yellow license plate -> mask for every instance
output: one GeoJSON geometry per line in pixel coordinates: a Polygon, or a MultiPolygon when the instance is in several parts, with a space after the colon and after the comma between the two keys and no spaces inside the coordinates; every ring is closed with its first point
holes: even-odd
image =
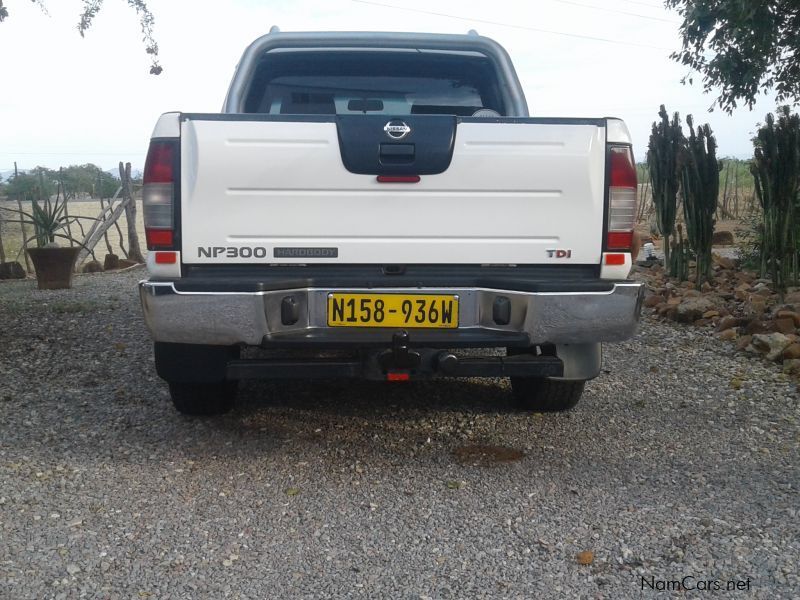
{"type": "Polygon", "coordinates": [[[327,324],[332,327],[381,327],[404,328],[457,328],[459,317],[459,298],[455,295],[380,294],[329,293],[328,298],[327,324]]]}

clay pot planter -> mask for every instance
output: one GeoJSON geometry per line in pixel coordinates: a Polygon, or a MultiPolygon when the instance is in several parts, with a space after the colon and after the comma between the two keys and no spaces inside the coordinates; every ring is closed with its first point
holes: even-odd
{"type": "Polygon", "coordinates": [[[71,287],[74,265],[81,247],[50,248],[30,248],[26,250],[34,265],[39,290],[52,289],[65,289],[71,287]]]}

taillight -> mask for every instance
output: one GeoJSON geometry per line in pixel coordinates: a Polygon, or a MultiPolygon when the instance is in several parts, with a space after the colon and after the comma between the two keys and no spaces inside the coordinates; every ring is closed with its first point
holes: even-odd
{"type": "Polygon", "coordinates": [[[609,192],[609,203],[606,246],[606,250],[631,250],[633,243],[633,232],[636,215],[637,175],[631,147],[624,145],[609,145],[608,150],[608,157],[610,165],[609,192]]]}
{"type": "Polygon", "coordinates": [[[143,178],[143,216],[148,250],[167,249],[172,249],[174,244],[174,193],[175,159],[177,155],[177,142],[169,141],[154,141],[150,144],[146,160],[143,178]]]}

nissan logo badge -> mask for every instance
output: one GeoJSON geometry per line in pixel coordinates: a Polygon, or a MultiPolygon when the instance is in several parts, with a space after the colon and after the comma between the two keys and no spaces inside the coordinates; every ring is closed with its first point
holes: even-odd
{"type": "Polygon", "coordinates": [[[406,137],[411,131],[411,127],[401,120],[391,120],[384,126],[384,130],[389,137],[396,140],[400,140],[406,137]]]}

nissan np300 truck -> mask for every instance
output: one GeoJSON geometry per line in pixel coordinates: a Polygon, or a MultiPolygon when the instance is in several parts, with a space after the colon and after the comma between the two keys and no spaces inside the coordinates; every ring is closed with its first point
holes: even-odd
{"type": "Polygon", "coordinates": [[[613,118],[532,118],[509,55],[495,41],[476,35],[381,33],[270,33],[251,43],[240,60],[220,114],[171,112],[160,116],[153,133],[144,171],[143,202],[149,278],[139,284],[144,318],[154,340],[156,370],[168,384],[176,409],[187,414],[217,414],[232,408],[239,380],[251,378],[360,378],[399,381],[438,377],[510,377],[514,399],[524,410],[561,412],[576,405],[587,382],[601,371],[601,343],[625,340],[634,334],[640,312],[642,285],[627,279],[631,266],[637,183],[630,135],[623,121],[613,118]]]}

